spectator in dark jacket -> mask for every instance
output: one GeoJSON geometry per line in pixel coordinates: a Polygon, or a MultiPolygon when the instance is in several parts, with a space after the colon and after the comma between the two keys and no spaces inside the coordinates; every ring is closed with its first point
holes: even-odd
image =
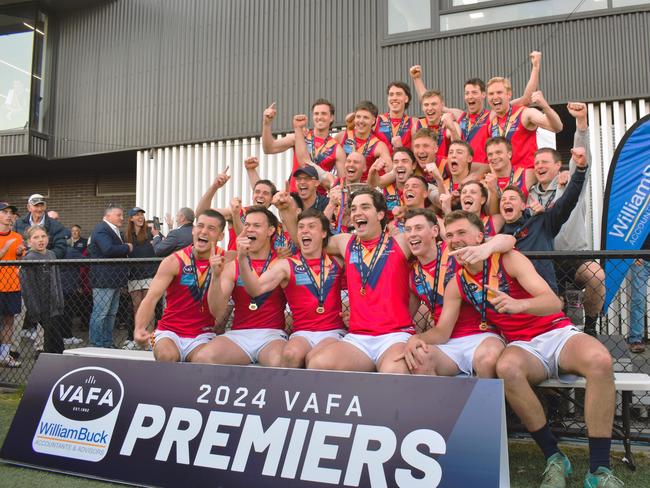
{"type": "Polygon", "coordinates": [[[170,231],[165,238],[155,230],[153,231],[154,235],[153,244],[154,251],[156,256],[164,257],[169,255],[192,244],[193,240],[192,235],[192,229],[195,216],[194,211],[189,208],[185,207],[178,210],[176,217],[176,222],[179,227],[170,231]]]}
{"type": "MultiPolygon", "coordinates": [[[[120,264],[95,264],[91,266],[90,279],[93,295],[93,307],[89,327],[89,339],[91,346],[113,348],[113,330],[119,305],[120,289],[127,285],[128,275],[128,264],[122,263],[120,264]]],[[[103,221],[96,225],[91,236],[89,247],[91,258],[126,258],[129,252],[133,251],[133,245],[124,242],[119,229],[123,222],[123,208],[111,205],[106,209],[103,221]]]]}
{"type": "Polygon", "coordinates": [[[31,225],[40,225],[44,227],[48,236],[48,244],[47,249],[52,250],[58,259],[62,259],[65,255],[67,245],[66,238],[66,229],[61,223],[47,216],[47,204],[42,194],[34,194],[29,197],[27,206],[29,213],[16,221],[15,227],[16,231],[23,235],[31,225]]]}
{"type": "MultiPolygon", "coordinates": [[[[136,259],[155,257],[154,249],[152,243],[153,236],[151,231],[145,221],[145,211],[139,207],[135,207],[128,211],[129,220],[127,225],[126,242],[131,244],[134,247],[127,257],[136,259]]],[[[142,301],[146,295],[154,275],[155,275],[158,265],[157,263],[133,263],[129,268],[128,290],[132,300],[133,306],[134,319],[142,301]]],[[[123,347],[129,349],[133,349],[137,347],[133,339],[133,329],[129,328],[129,336],[123,347]]]]}

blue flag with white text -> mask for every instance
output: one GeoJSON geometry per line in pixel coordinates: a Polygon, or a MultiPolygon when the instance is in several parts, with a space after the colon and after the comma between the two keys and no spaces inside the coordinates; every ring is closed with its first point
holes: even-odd
{"type": "MultiPolygon", "coordinates": [[[[629,129],[617,147],[610,167],[605,194],[605,203],[602,222],[601,248],[609,250],[640,250],[650,230],[650,115],[646,115],[629,129]]],[[[605,264],[606,286],[606,294],[604,308],[606,310],[616,294],[633,260],[607,260],[605,264]]]]}

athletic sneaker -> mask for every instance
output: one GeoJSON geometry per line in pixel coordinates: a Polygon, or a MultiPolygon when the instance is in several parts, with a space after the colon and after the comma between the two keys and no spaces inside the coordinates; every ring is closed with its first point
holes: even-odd
{"type": "Polygon", "coordinates": [[[624,487],[624,483],[619,478],[615,477],[610,469],[604,467],[600,467],[593,473],[588,472],[584,481],[584,488],[620,488],[624,487]]]}
{"type": "Polygon", "coordinates": [[[133,340],[125,340],[123,344],[122,349],[129,350],[134,350],[139,349],[139,347],[135,341],[133,340]]]}
{"type": "Polygon", "coordinates": [[[543,479],[540,488],[565,488],[566,484],[566,478],[571,474],[572,470],[571,464],[568,458],[563,454],[558,452],[548,458],[546,468],[543,474],[543,479]]]}
{"type": "Polygon", "coordinates": [[[17,368],[21,366],[21,362],[16,360],[12,356],[8,355],[4,358],[0,359],[0,367],[13,368],[17,368]]]}
{"type": "Polygon", "coordinates": [[[24,329],[20,332],[20,336],[27,339],[31,340],[35,340],[37,338],[38,334],[37,330],[38,329],[35,328],[31,329],[24,329]]]}
{"type": "Polygon", "coordinates": [[[83,339],[75,337],[68,337],[70,338],[65,338],[63,339],[64,345],[78,345],[82,343],[83,343],[83,339]]]}

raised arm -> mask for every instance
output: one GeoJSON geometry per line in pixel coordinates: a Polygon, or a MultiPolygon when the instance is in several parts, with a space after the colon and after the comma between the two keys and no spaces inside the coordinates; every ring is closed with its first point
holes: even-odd
{"type": "Polygon", "coordinates": [[[422,79],[422,67],[419,65],[413,65],[409,70],[410,75],[419,98],[421,98],[423,94],[427,91],[426,87],[422,79]]]}
{"type": "Polygon", "coordinates": [[[273,120],[277,113],[276,104],[274,101],[270,106],[265,109],[263,113],[262,136],[262,147],[265,154],[274,154],[283,152],[293,147],[294,143],[294,134],[289,134],[279,139],[275,139],[272,134],[271,128],[273,120]]]}
{"type": "Polygon", "coordinates": [[[135,317],[134,338],[136,342],[142,346],[149,345],[153,331],[147,331],[147,326],[154,317],[155,309],[156,305],[174,279],[178,272],[178,262],[176,257],[172,255],[164,259],[160,264],[147,292],[138,309],[135,317]]]}
{"type": "MultiPolygon", "coordinates": [[[[212,200],[218,189],[222,188],[231,177],[227,174],[229,167],[227,166],[222,173],[218,174],[213,182],[202,196],[199,201],[195,210],[195,215],[199,215],[209,208],[211,208],[212,200]]],[[[227,219],[231,218],[229,209],[218,209],[227,219]]]]}
{"type": "Polygon", "coordinates": [[[510,101],[512,105],[522,105],[527,106],[531,104],[532,98],[532,94],[538,89],[541,66],[541,60],[542,54],[538,51],[534,51],[529,54],[529,58],[531,63],[531,71],[529,79],[522,96],[516,99],[510,101]]]}
{"type": "Polygon", "coordinates": [[[295,156],[298,163],[299,167],[305,167],[312,160],[308,150],[304,135],[304,132],[307,127],[307,116],[303,114],[298,115],[294,115],[293,119],[294,137],[294,146],[295,156]]]}
{"type": "Polygon", "coordinates": [[[244,167],[245,167],[249,183],[252,190],[254,190],[257,182],[261,179],[257,168],[259,167],[259,159],[254,156],[250,156],[244,160],[244,167]]]}
{"type": "Polygon", "coordinates": [[[464,262],[471,264],[488,259],[493,253],[505,253],[515,248],[516,240],[512,235],[499,234],[494,236],[487,241],[477,246],[468,246],[449,253],[450,256],[453,255],[458,257],[464,262]]]}
{"type": "Polygon", "coordinates": [[[279,210],[280,218],[292,241],[296,243],[299,242],[297,232],[297,208],[295,202],[291,196],[287,191],[278,191],[273,197],[273,205],[279,210]]]}
{"type": "Polygon", "coordinates": [[[225,315],[228,311],[228,302],[234,288],[235,262],[230,262],[226,264],[224,256],[211,256],[210,260],[210,264],[212,271],[212,279],[208,291],[208,305],[211,313],[215,319],[215,323],[220,323],[225,315]]]}
{"type": "Polygon", "coordinates": [[[530,130],[534,130],[538,127],[546,129],[552,132],[557,133],[561,131],[563,127],[562,121],[557,113],[551,107],[545,99],[541,91],[535,91],[531,97],[531,102],[541,108],[542,112],[533,108],[525,108],[522,115],[522,122],[525,127],[530,130]]]}

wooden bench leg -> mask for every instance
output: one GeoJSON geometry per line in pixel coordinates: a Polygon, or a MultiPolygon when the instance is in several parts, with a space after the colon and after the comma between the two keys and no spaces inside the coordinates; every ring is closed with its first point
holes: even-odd
{"type": "Polygon", "coordinates": [[[632,391],[622,391],[622,415],[623,427],[625,455],[622,460],[626,464],[627,464],[630,470],[635,471],[636,469],[631,448],[630,419],[630,408],[632,397],[632,391]]]}

